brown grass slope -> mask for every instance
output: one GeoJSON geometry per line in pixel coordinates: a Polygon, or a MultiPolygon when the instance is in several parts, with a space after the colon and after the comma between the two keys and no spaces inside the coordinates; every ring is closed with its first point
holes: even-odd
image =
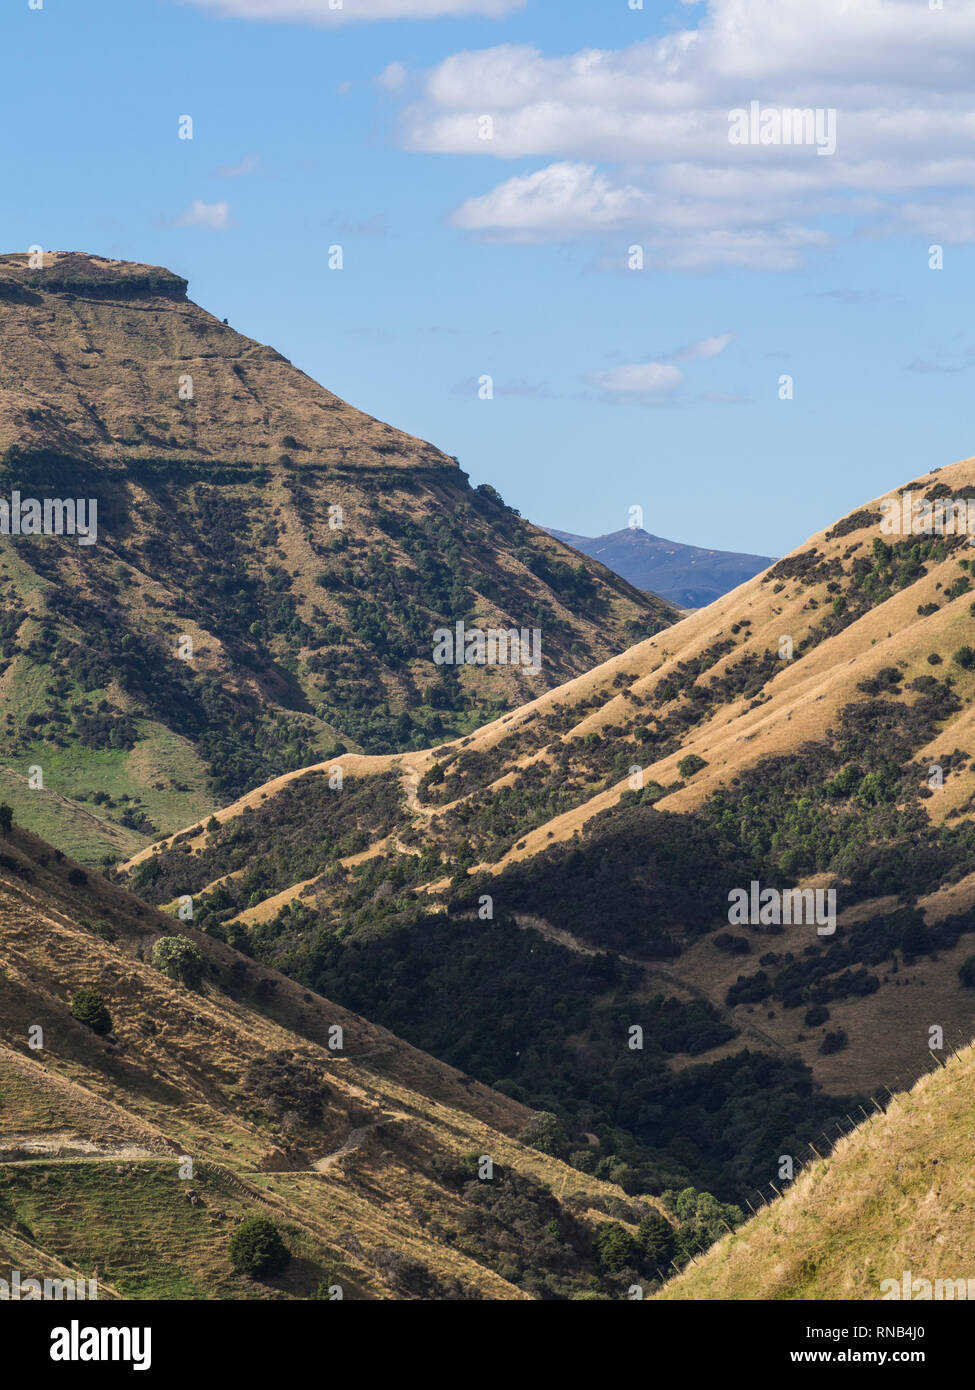
{"type": "Polygon", "coordinates": [[[71,537],[0,537],[0,718],[8,727],[6,765],[21,777],[37,762],[48,768],[44,793],[31,797],[14,788],[23,822],[90,862],[141,845],[277,772],[313,761],[338,744],[374,751],[424,746],[538,694],[675,618],[675,611],[518,517],[490,491],[472,489],[455,458],[346,404],[270,348],[242,335],[186,298],[186,282],[165,269],[73,253],[49,253],[35,270],[23,255],[0,255],[0,496],[97,498],[98,544],[80,547],[71,537]],[[463,617],[469,626],[545,627],[542,669],[536,675],[517,664],[463,667],[445,700],[431,655],[434,628],[463,617]],[[94,825],[79,806],[99,791],[111,794],[94,825]],[[94,651],[105,680],[76,677],[94,651]],[[179,659],[179,641],[187,637],[195,644],[191,661],[179,659]],[[98,711],[103,728],[93,743],[89,721],[98,711]]]}
{"type": "MultiPolygon", "coordinates": [[[[667,630],[467,736],[441,748],[380,759],[359,756],[333,759],[355,778],[400,768],[407,808],[402,829],[373,847],[373,854],[440,849],[448,862],[468,836],[456,826],[467,805],[490,802],[502,788],[531,775],[541,787],[568,791],[569,809],[516,832],[478,866],[492,874],[579,834],[587,821],[617,803],[629,786],[629,765],[642,766],[645,783],[661,785],[660,810],[689,812],[761,760],[825,738],[844,708],[869,698],[861,687],[885,668],[897,669],[906,684],[933,671],[949,674],[961,707],[913,756],[922,766],[944,759],[951,770],[924,805],[933,822],[958,826],[975,817],[975,672],[952,663],[952,653],[973,639],[972,588],[963,589],[975,551],[960,541],[942,558],[926,562],[923,573],[834,632],[822,631],[836,600],[853,594],[853,565],[869,558],[879,531],[878,499],[810,539],[777,566],[667,630]],[[749,662],[767,669],[756,690],[721,697],[697,714],[685,694],[662,700],[660,687],[697,661],[703,666],[702,684],[730,679],[749,662]],[[647,755],[640,731],[682,714],[674,749],[661,756],[647,755]],[[683,780],[676,764],[692,752],[707,765],[683,780]],[[792,660],[775,658],[783,635],[794,643],[792,660]],[[423,788],[433,768],[441,779],[423,788]],[[628,775],[611,773],[621,762],[628,775]]],[[[770,1047],[797,1052],[829,1090],[868,1089],[916,1070],[925,1049],[904,1024],[917,1011],[933,1011],[954,1038],[968,1034],[969,1006],[957,986],[957,968],[970,950],[963,941],[904,973],[869,997],[836,1001],[830,1026],[843,1027],[852,1043],[846,1050],[821,1056],[822,1031],[797,1029],[796,1017],[783,1009],[760,1025],[770,1047]]],[[[686,951],[673,971],[678,981],[720,1005],[742,968],[741,960],[715,951],[705,938],[686,951]]],[[[975,875],[935,886],[919,902],[929,923],[975,906],[975,875]]],[[[302,877],[290,890],[278,887],[266,904],[247,906],[240,921],[264,921],[297,895],[310,904],[328,901],[329,885],[302,877]]],[[[975,460],[968,459],[904,485],[920,496],[936,487],[955,496],[975,490],[975,460]]],[[[278,794],[291,777],[265,785],[217,815],[229,821],[278,794]]],[[[804,927],[786,927],[776,949],[802,951],[807,944],[804,927]]],[[[728,1016],[754,1036],[754,1006],[738,1005],[728,1016]]],[[[892,904],[863,902],[841,920],[841,927],[892,904]]],[[[449,879],[443,873],[426,884],[434,908],[449,879]]],[[[207,840],[202,832],[179,846],[179,853],[198,854],[207,840]]],[[[129,865],[170,847],[171,841],[138,855],[129,865]]]]}
{"type": "MultiPolygon", "coordinates": [[[[885,1113],[875,1115],[842,1140],[828,1158],[803,1170],[786,1193],[738,1230],[724,1238],[656,1296],[665,1300],[810,1300],[902,1298],[904,1271],[917,1280],[972,1280],[973,1212],[975,1208],[975,1175],[970,1160],[970,1137],[975,1119],[975,1048],[969,1046],[905,1093],[898,1094],[885,1113]]],[[[933,1296],[921,1282],[913,1290],[915,1297],[933,1296]]],[[[941,1296],[957,1297],[957,1286],[941,1296]]]]}
{"type": "MultiPolygon", "coordinates": [[[[732,649],[707,665],[708,677],[719,678],[734,664],[776,650],[783,635],[792,638],[796,654],[765,683],[759,700],[730,699],[688,728],[677,750],[653,762],[639,761],[646,781],[673,788],[656,803],[663,811],[692,809],[740,772],[772,754],[787,753],[802,741],[821,739],[844,705],[862,698],[857,686],[886,666],[899,665],[907,679],[928,673],[927,655],[936,653],[948,664],[953,650],[975,636],[971,591],[946,601],[943,591],[962,574],[958,561],[975,558],[968,546],[929,568],[926,575],[835,635],[805,647],[831,596],[830,580],[775,582],[767,571],[668,629],[462,738],[437,748],[390,757],[337,757],[316,767],[343,766],[350,775],[361,776],[399,766],[406,776],[425,773],[436,763],[449,775],[457,764],[484,753],[484,770],[467,777],[463,797],[434,807],[414,806],[421,838],[436,835],[437,824],[465,798],[497,790],[535,764],[552,765],[557,750],[549,740],[542,749],[524,750],[537,741],[532,727],[557,710],[564,728],[553,736],[554,745],[569,746],[595,733],[625,746],[650,715],[664,714],[679,701],[635,705],[634,695],[644,700],[681,665],[702,656],[721,639],[730,639],[732,649]],[[687,785],[681,783],[676,762],[693,752],[708,763],[687,785]],[[916,608],[936,601],[938,612],[921,617],[916,608]],[[747,618],[749,631],[731,636],[731,629],[747,618]]],[[[629,785],[628,775],[593,795],[581,794],[579,806],[526,832],[504,855],[480,866],[494,872],[557,841],[571,838],[587,819],[617,802],[629,785]]],[[[866,551],[879,531],[875,520],[845,529],[842,524],[813,536],[781,564],[816,551],[823,566],[849,552],[866,551]]],[[[965,705],[931,745],[916,750],[922,758],[957,744],[970,748],[975,727],[975,675],[952,670],[965,705]]],[[[975,765],[949,778],[930,806],[938,819],[960,810],[966,818],[975,817],[975,765]]],[[[956,492],[975,484],[975,459],[968,459],[905,486],[916,491],[936,482],[956,492]]],[[[218,813],[218,820],[232,818],[280,789],[303,769],[260,787],[218,813]]],[[[880,498],[856,512],[875,513],[880,498]]]]}
{"type": "Polygon", "coordinates": [[[176,985],[148,962],[152,945],[174,923],[95,875],[70,883],[72,863],[16,827],[0,846],[0,1255],[32,1275],[64,1264],[97,1275],[124,1297],[318,1297],[337,1281],[351,1298],[524,1298],[519,1272],[535,1258],[509,1229],[470,1212],[470,1196],[449,1174],[464,1154],[491,1154],[500,1174],[533,1183],[565,1221],[593,1232],[609,1211],[631,1222],[639,1213],[618,1191],[516,1141],[531,1112],[362,1019],[180,924],[208,958],[206,982],[200,993],[176,985]],[[284,1231],[296,1259],[281,1278],[257,1285],[234,1274],[227,1259],[227,1241],[237,1220],[254,1213],[271,1215],[284,1231]],[[102,1039],[72,1018],[67,1001],[82,986],[97,988],[112,1014],[113,1032],[102,1039]],[[307,1109],[272,1080],[292,1067],[312,1081],[320,1109],[307,1109]],[[336,1024],[345,1033],[341,1052],[328,1047],[336,1024]],[[259,1069],[273,1081],[262,1090],[253,1083],[259,1069]],[[192,1179],[179,1176],[187,1156],[194,1162],[192,1179]]]}

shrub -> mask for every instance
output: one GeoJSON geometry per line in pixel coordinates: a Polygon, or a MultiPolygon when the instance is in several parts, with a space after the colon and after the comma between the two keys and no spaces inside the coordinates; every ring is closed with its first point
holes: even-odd
{"type": "Polygon", "coordinates": [[[675,1246],[675,1232],[670,1222],[659,1212],[651,1211],[641,1221],[638,1228],[637,1238],[651,1267],[661,1267],[665,1269],[673,1257],[675,1246]]]}
{"type": "Polygon", "coordinates": [[[88,880],[85,871],[78,867],[74,867],[69,870],[67,877],[68,883],[74,886],[82,886],[86,884],[88,880]]]}
{"type": "Polygon", "coordinates": [[[959,968],[958,973],[962,986],[968,988],[975,988],[975,954],[967,958],[959,968]]]}
{"type": "Polygon", "coordinates": [[[617,1273],[625,1268],[634,1266],[638,1259],[638,1249],[636,1241],[620,1224],[614,1222],[602,1224],[594,1240],[594,1246],[599,1264],[609,1272],[617,1273]]]}
{"type": "Polygon", "coordinates": [[[952,660],[963,669],[968,670],[975,669],[975,648],[966,644],[953,653],[952,660]]]}
{"type": "Polygon", "coordinates": [[[697,754],[692,753],[679,760],[677,764],[677,769],[681,778],[686,778],[694,775],[695,773],[708,765],[706,761],[697,754]]]}
{"type": "Polygon", "coordinates": [[[809,1027],[816,1027],[824,1023],[829,1019],[830,1015],[829,1009],[825,1005],[817,1004],[809,1008],[806,1013],[804,1019],[804,1026],[809,1027]]]}
{"type": "Polygon", "coordinates": [[[228,1250],[231,1262],[235,1270],[252,1278],[262,1275],[273,1275],[282,1271],[290,1262],[291,1254],[274,1223],[267,1218],[255,1216],[243,1220],[230,1239],[228,1250]]]}
{"type": "Polygon", "coordinates": [[[5,836],[10,832],[13,822],[13,812],[11,807],[5,803],[0,804],[0,832],[5,836]]]}
{"type": "Polygon", "coordinates": [[[73,1017],[99,1036],[104,1036],[112,1031],[112,1018],[101,996],[93,988],[85,987],[76,991],[72,996],[69,1007],[73,1017]]]}
{"type": "Polygon", "coordinates": [[[818,1050],[821,1055],[829,1055],[845,1048],[848,1040],[846,1032],[841,1029],[826,1034],[818,1050]]]}
{"type": "Polygon", "coordinates": [[[539,1112],[518,1136],[519,1142],[559,1158],[564,1158],[568,1152],[568,1141],[557,1116],[549,1112],[539,1112]]]}
{"type": "Polygon", "coordinates": [[[193,941],[182,935],[161,937],[153,947],[152,958],[153,965],[175,982],[180,983],[191,989],[198,989],[202,983],[205,964],[203,954],[193,941]]]}

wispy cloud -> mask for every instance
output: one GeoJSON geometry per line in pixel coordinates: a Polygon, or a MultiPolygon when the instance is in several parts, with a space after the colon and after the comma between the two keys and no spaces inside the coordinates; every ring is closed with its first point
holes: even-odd
{"type": "Polygon", "coordinates": [[[249,153],[237,165],[220,167],[216,171],[217,177],[230,178],[243,177],[254,173],[258,171],[260,161],[258,156],[249,153]]]}
{"type": "Polygon", "coordinates": [[[670,397],[684,384],[684,375],[678,367],[662,362],[649,362],[641,364],[630,364],[602,371],[589,372],[588,380],[601,391],[612,395],[635,397],[670,397]]]}
{"type": "Polygon", "coordinates": [[[850,306],[871,306],[877,304],[895,302],[901,297],[893,293],[872,289],[837,288],[830,290],[809,292],[803,297],[810,298],[826,299],[850,306]]]}
{"type": "Polygon", "coordinates": [[[176,217],[174,225],[182,227],[197,228],[217,231],[226,229],[229,224],[230,204],[225,201],[209,204],[197,198],[191,205],[176,217]]]}
{"type": "Polygon", "coordinates": [[[197,5],[223,17],[255,21],[271,21],[321,26],[340,24],[346,21],[426,20],[452,16],[476,16],[499,18],[523,7],[527,0],[336,0],[281,0],[178,0],[178,3],[197,5]]]}
{"type": "Polygon", "coordinates": [[[736,337],[735,333],[727,333],[722,335],[707,338],[691,345],[680,349],[669,355],[671,359],[676,361],[713,358],[723,353],[736,337]]]}

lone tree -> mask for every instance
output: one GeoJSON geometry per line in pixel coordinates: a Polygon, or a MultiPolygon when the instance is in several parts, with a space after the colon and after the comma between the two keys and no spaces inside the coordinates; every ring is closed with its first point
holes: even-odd
{"type": "Polygon", "coordinates": [[[5,836],[10,832],[13,822],[13,809],[7,804],[3,802],[0,806],[0,832],[5,836]]]}
{"type": "Polygon", "coordinates": [[[175,982],[180,983],[191,989],[199,989],[202,983],[205,965],[203,954],[195,943],[183,935],[161,937],[153,947],[152,958],[153,965],[175,982]]]}
{"type": "Polygon", "coordinates": [[[112,1021],[111,1016],[101,996],[91,987],[83,987],[73,994],[69,1006],[72,1016],[100,1036],[110,1033],[112,1029],[112,1021]]]}
{"type": "Polygon", "coordinates": [[[560,1121],[554,1113],[541,1111],[535,1114],[526,1128],[517,1136],[519,1142],[556,1157],[563,1158],[567,1156],[570,1146],[560,1121]]]}
{"type": "Polygon", "coordinates": [[[967,958],[958,969],[959,978],[963,987],[968,988],[975,988],[975,954],[967,958]]]}
{"type": "Polygon", "coordinates": [[[229,1255],[234,1269],[253,1278],[262,1275],[273,1275],[283,1270],[290,1262],[291,1254],[274,1223],[265,1217],[255,1216],[244,1219],[229,1241],[229,1255]]]}

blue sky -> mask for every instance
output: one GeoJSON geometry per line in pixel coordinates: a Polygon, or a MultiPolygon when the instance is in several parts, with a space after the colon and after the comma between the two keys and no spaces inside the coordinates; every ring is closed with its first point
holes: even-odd
{"type": "Polygon", "coordinates": [[[695,4],[618,0],[346,0],[339,14],[324,0],[45,0],[39,11],[19,2],[5,9],[3,250],[76,249],[167,265],[188,277],[191,297],[244,333],[269,343],[346,400],[455,454],[474,482],[489,481],[532,521],[590,535],[621,528],[640,504],[646,529],[684,542],[780,555],[847,510],[930,467],[975,453],[968,422],[975,342],[970,326],[975,188],[975,4],[902,0],[708,0],[695,4]],[[836,110],[837,152],[821,157],[814,147],[731,146],[727,113],[751,103],[836,110]],[[929,245],[944,245],[944,269],[929,269],[929,245]],[[644,247],[644,269],[627,268],[629,246],[644,247]],[[343,269],[328,270],[328,246],[343,246],[343,269]],[[193,116],[193,140],[178,139],[180,116],[193,116]],[[778,399],[781,375],[793,376],[794,399],[778,399]],[[494,399],[478,399],[477,380],[493,377],[494,399]]]}

